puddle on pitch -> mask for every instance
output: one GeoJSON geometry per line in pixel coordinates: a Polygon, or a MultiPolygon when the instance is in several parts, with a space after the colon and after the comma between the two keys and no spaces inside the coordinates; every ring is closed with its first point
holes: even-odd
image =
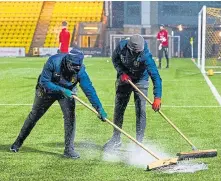
{"type": "Polygon", "coordinates": [[[175,165],[168,166],[163,168],[158,169],[156,170],[164,173],[172,174],[175,173],[192,173],[203,170],[207,170],[208,168],[207,164],[203,163],[199,163],[199,162],[197,163],[190,160],[191,161],[183,161],[179,162],[175,165]]]}
{"type": "MultiPolygon", "coordinates": [[[[147,153],[147,152],[133,144],[130,143],[123,147],[118,150],[112,151],[108,151],[103,154],[103,160],[110,162],[119,162],[134,166],[140,168],[146,169],[147,165],[157,160],[152,157],[152,156],[147,153]]],[[[180,161],[175,165],[171,165],[169,166],[156,169],[155,172],[161,172],[170,174],[177,173],[192,173],[203,170],[207,170],[208,168],[207,164],[203,163],[196,162],[193,160],[182,160],[184,161],[180,161]]],[[[152,144],[145,144],[145,146],[149,148],[159,156],[162,158],[172,158],[172,156],[167,154],[163,152],[159,152],[159,148],[152,144]]]]}

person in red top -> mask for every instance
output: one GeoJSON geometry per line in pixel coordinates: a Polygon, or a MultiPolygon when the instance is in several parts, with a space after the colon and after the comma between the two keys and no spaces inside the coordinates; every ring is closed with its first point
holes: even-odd
{"type": "Polygon", "coordinates": [[[62,53],[67,53],[70,51],[68,51],[70,39],[70,33],[67,29],[67,23],[68,22],[64,21],[62,23],[62,29],[59,35],[59,52],[62,53]]]}
{"type": "Polygon", "coordinates": [[[167,68],[169,68],[169,64],[168,51],[168,33],[164,26],[165,25],[160,25],[160,30],[157,35],[157,40],[160,42],[159,47],[159,64],[158,68],[161,69],[161,60],[163,56],[163,52],[164,52],[167,63],[166,69],[167,68]]]}

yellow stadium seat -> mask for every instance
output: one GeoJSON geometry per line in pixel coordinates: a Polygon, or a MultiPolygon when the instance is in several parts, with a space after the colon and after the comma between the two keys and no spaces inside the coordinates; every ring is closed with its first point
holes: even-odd
{"type": "MultiPolygon", "coordinates": [[[[63,21],[67,21],[68,23],[68,29],[72,31],[73,31],[75,24],[79,22],[100,22],[103,11],[103,3],[102,1],[98,1],[92,2],[91,1],[83,2],[73,1],[75,2],[55,2],[55,3],[52,14],[51,13],[50,23],[44,44],[45,47],[58,47],[58,33],[60,32],[61,26],[61,22],[63,21]]],[[[35,17],[37,16],[38,8],[36,8],[32,10],[32,12],[31,21],[35,21],[35,17]]],[[[33,29],[28,27],[28,31],[32,33],[33,29]]]]}
{"type": "Polygon", "coordinates": [[[1,45],[3,44],[10,47],[11,46],[16,47],[25,46],[26,48],[26,52],[27,54],[31,43],[37,23],[41,8],[42,8],[43,2],[16,2],[12,1],[12,2],[5,1],[0,3],[0,12],[5,15],[1,16],[0,17],[0,38],[5,41],[1,41],[1,45]]]}

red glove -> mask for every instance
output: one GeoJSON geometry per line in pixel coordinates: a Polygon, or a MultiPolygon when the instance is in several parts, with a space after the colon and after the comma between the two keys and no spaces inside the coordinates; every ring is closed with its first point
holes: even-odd
{"type": "Polygon", "coordinates": [[[123,73],[120,77],[121,81],[124,82],[128,82],[126,81],[131,80],[129,76],[127,74],[123,73]]]}
{"type": "Polygon", "coordinates": [[[152,105],[152,109],[156,112],[160,110],[161,104],[161,98],[154,98],[154,101],[152,105]]]}

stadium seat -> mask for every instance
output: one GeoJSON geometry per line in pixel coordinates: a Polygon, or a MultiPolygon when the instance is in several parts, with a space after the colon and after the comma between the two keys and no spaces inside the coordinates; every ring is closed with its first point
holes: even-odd
{"type": "MultiPolygon", "coordinates": [[[[28,53],[32,40],[38,21],[43,4],[43,2],[35,1],[19,1],[21,2],[13,1],[0,1],[0,34],[1,40],[0,45],[6,47],[4,46],[15,47],[26,47],[26,53],[28,53]]],[[[44,47],[58,47],[58,35],[61,29],[61,21],[68,21],[68,28],[72,35],[75,25],[80,22],[100,22],[101,20],[103,8],[103,1],[98,1],[94,2],[90,1],[83,2],[81,1],[77,2],[73,1],[71,2],[55,2],[51,16],[47,34],[44,43],[44,47]]]]}
{"type": "Polygon", "coordinates": [[[37,23],[43,3],[44,2],[20,2],[10,1],[6,1],[4,2],[0,2],[0,10],[1,14],[0,19],[0,29],[4,28],[4,30],[0,32],[0,37],[7,37],[7,39],[4,43],[4,46],[2,42],[1,41],[1,46],[8,47],[25,47],[26,49],[26,53],[28,53],[37,23]],[[27,41],[23,41],[22,38],[26,38],[29,40],[27,41]],[[7,35],[4,33],[7,32],[7,35]]]}
{"type": "Polygon", "coordinates": [[[68,23],[68,28],[71,34],[72,35],[74,28],[75,25],[80,22],[100,22],[101,20],[103,9],[103,2],[101,1],[96,2],[90,1],[85,2],[79,1],[76,1],[72,2],[56,2],[51,16],[50,23],[46,37],[44,45],[44,47],[58,47],[58,39],[59,33],[61,29],[61,22],[63,21],[67,21],[68,23]]]}

